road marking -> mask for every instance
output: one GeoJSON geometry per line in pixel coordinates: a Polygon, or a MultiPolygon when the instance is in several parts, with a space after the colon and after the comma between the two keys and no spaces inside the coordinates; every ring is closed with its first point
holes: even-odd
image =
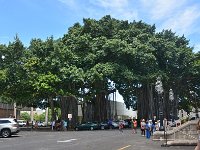
{"type": "Polygon", "coordinates": [[[132,145],[127,145],[127,146],[117,149],[119,150],[123,150],[131,146],[132,145]]]}
{"type": "Polygon", "coordinates": [[[70,140],[58,141],[56,142],[64,143],[71,142],[76,140],[78,139],[68,139],[70,140]]]}

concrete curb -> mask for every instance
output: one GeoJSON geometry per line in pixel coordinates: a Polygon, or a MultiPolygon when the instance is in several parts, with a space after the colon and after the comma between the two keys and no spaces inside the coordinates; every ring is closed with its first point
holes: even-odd
{"type": "Polygon", "coordinates": [[[172,146],[196,146],[197,144],[197,140],[176,140],[174,141],[167,141],[167,145],[172,146]]]}

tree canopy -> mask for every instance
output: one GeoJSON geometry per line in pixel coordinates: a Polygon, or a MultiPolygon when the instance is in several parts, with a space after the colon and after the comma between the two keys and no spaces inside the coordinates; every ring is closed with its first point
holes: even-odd
{"type": "Polygon", "coordinates": [[[7,45],[0,44],[0,49],[1,61],[0,68],[0,91],[1,101],[15,102],[19,105],[41,107],[53,106],[60,97],[74,97],[77,102],[81,100],[83,104],[90,103],[93,105],[93,120],[104,120],[111,117],[107,109],[108,101],[108,95],[117,90],[122,95],[127,108],[137,110],[139,117],[151,118],[158,113],[158,95],[155,90],[155,83],[158,76],[160,76],[163,83],[164,94],[163,95],[165,115],[169,118],[170,112],[170,106],[172,102],[176,109],[182,108],[188,111],[193,107],[200,107],[199,93],[200,65],[200,53],[194,53],[193,48],[189,46],[189,41],[184,36],[178,36],[170,30],[164,30],[157,33],[155,25],[149,25],[141,21],[135,21],[131,22],[115,19],[108,15],[98,20],[88,18],[83,20],[83,24],[76,23],[59,39],[55,40],[51,36],[44,41],[40,39],[31,39],[29,47],[24,47],[17,35],[14,40],[7,45]],[[173,88],[174,96],[174,102],[169,101],[169,90],[173,88]],[[44,100],[46,105],[44,106],[44,100]]]}

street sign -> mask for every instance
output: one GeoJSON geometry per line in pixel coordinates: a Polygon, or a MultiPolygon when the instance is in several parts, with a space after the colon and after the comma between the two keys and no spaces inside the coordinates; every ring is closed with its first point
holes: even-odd
{"type": "Polygon", "coordinates": [[[70,119],[71,121],[72,115],[73,114],[68,114],[68,119],[70,119]]]}

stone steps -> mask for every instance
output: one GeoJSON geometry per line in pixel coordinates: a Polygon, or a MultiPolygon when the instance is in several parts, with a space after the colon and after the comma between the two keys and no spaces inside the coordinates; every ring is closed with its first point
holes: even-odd
{"type": "Polygon", "coordinates": [[[196,146],[197,144],[197,140],[175,140],[173,141],[167,141],[167,145],[174,146],[196,146]]]}
{"type": "MultiPolygon", "coordinates": [[[[193,121],[189,121],[177,127],[175,127],[171,130],[169,130],[166,132],[165,133],[167,136],[167,145],[197,145],[197,132],[196,128],[197,120],[191,120],[193,121]]],[[[166,136],[164,136],[164,131],[156,131],[153,136],[153,140],[158,141],[164,141],[166,140],[166,136]]]]}

